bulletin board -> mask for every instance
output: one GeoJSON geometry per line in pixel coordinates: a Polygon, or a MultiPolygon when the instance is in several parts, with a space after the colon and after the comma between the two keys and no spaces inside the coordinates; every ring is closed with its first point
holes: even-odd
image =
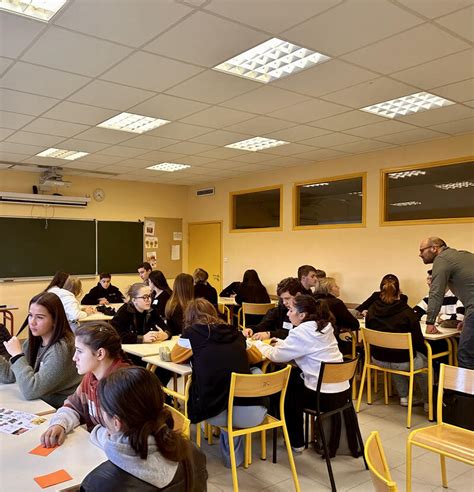
{"type": "Polygon", "coordinates": [[[166,278],[175,278],[182,270],[183,241],[182,222],[182,218],[170,218],[146,217],[144,225],[143,248],[143,253],[144,261],[148,261],[152,266],[154,270],[161,270],[166,278]]]}

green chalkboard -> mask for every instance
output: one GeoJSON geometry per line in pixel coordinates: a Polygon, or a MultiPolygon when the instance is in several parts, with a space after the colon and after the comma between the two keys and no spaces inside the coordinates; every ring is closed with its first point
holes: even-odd
{"type": "Polygon", "coordinates": [[[129,222],[99,221],[97,229],[98,239],[98,273],[103,272],[107,272],[112,274],[127,273],[132,273],[137,271],[137,267],[143,260],[143,222],[129,222]]]}
{"type": "Polygon", "coordinates": [[[0,278],[13,278],[51,276],[58,270],[63,270],[75,275],[94,274],[96,270],[96,222],[92,220],[76,220],[0,217],[0,278]]]}

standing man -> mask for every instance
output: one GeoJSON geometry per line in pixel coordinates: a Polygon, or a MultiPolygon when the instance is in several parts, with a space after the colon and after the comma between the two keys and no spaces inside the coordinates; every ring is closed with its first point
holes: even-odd
{"type": "Polygon", "coordinates": [[[459,251],[448,247],[444,241],[438,237],[431,237],[422,241],[420,245],[419,254],[425,264],[433,264],[432,275],[427,311],[426,328],[427,333],[437,333],[434,323],[441,308],[446,290],[448,286],[461,301],[465,308],[465,315],[464,322],[458,325],[463,326],[458,348],[458,366],[474,370],[474,255],[467,251],[459,251]]]}
{"type": "Polygon", "coordinates": [[[149,281],[148,279],[150,274],[152,270],[152,268],[149,262],[142,262],[137,268],[138,273],[144,284],[149,285],[149,281]]]}

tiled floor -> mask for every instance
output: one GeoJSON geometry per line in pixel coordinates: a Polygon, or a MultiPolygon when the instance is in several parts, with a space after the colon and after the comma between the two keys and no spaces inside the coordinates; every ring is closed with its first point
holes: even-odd
{"type": "MultiPolygon", "coordinates": [[[[406,427],[406,409],[399,406],[394,398],[387,407],[380,398],[370,406],[363,404],[358,417],[364,441],[372,430],[379,431],[393,478],[396,482],[400,491],[405,491],[405,451],[406,439],[410,431],[406,427]]],[[[271,460],[271,433],[268,433],[267,451],[269,455],[266,461],[260,460],[258,436],[254,436],[253,455],[253,463],[248,469],[238,468],[239,489],[242,492],[258,491],[277,492],[291,492],[294,488],[285,448],[281,437],[278,448],[278,464],[273,464],[271,460]]],[[[438,455],[413,447],[413,473],[412,488],[413,492],[443,491],[455,492],[474,492],[474,472],[472,468],[462,463],[447,459],[448,489],[442,489],[438,455]]],[[[349,456],[338,456],[332,460],[334,474],[338,491],[365,492],[373,491],[369,473],[365,468],[362,458],[356,459],[349,456]]],[[[294,456],[302,492],[310,492],[330,490],[325,461],[310,448],[300,455],[294,456]]],[[[231,472],[222,465],[217,439],[211,447],[203,440],[203,449],[207,455],[209,476],[208,485],[208,492],[232,491],[231,472]]],[[[421,407],[416,407],[413,411],[412,429],[424,426],[428,424],[421,407]]]]}

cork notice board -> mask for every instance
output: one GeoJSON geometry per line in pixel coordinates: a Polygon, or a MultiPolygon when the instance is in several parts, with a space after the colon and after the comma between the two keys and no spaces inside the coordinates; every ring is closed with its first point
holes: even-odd
{"type": "Polygon", "coordinates": [[[162,270],[166,278],[175,278],[182,270],[182,219],[178,218],[170,218],[146,217],[144,231],[144,261],[150,262],[154,269],[162,270]]]}

